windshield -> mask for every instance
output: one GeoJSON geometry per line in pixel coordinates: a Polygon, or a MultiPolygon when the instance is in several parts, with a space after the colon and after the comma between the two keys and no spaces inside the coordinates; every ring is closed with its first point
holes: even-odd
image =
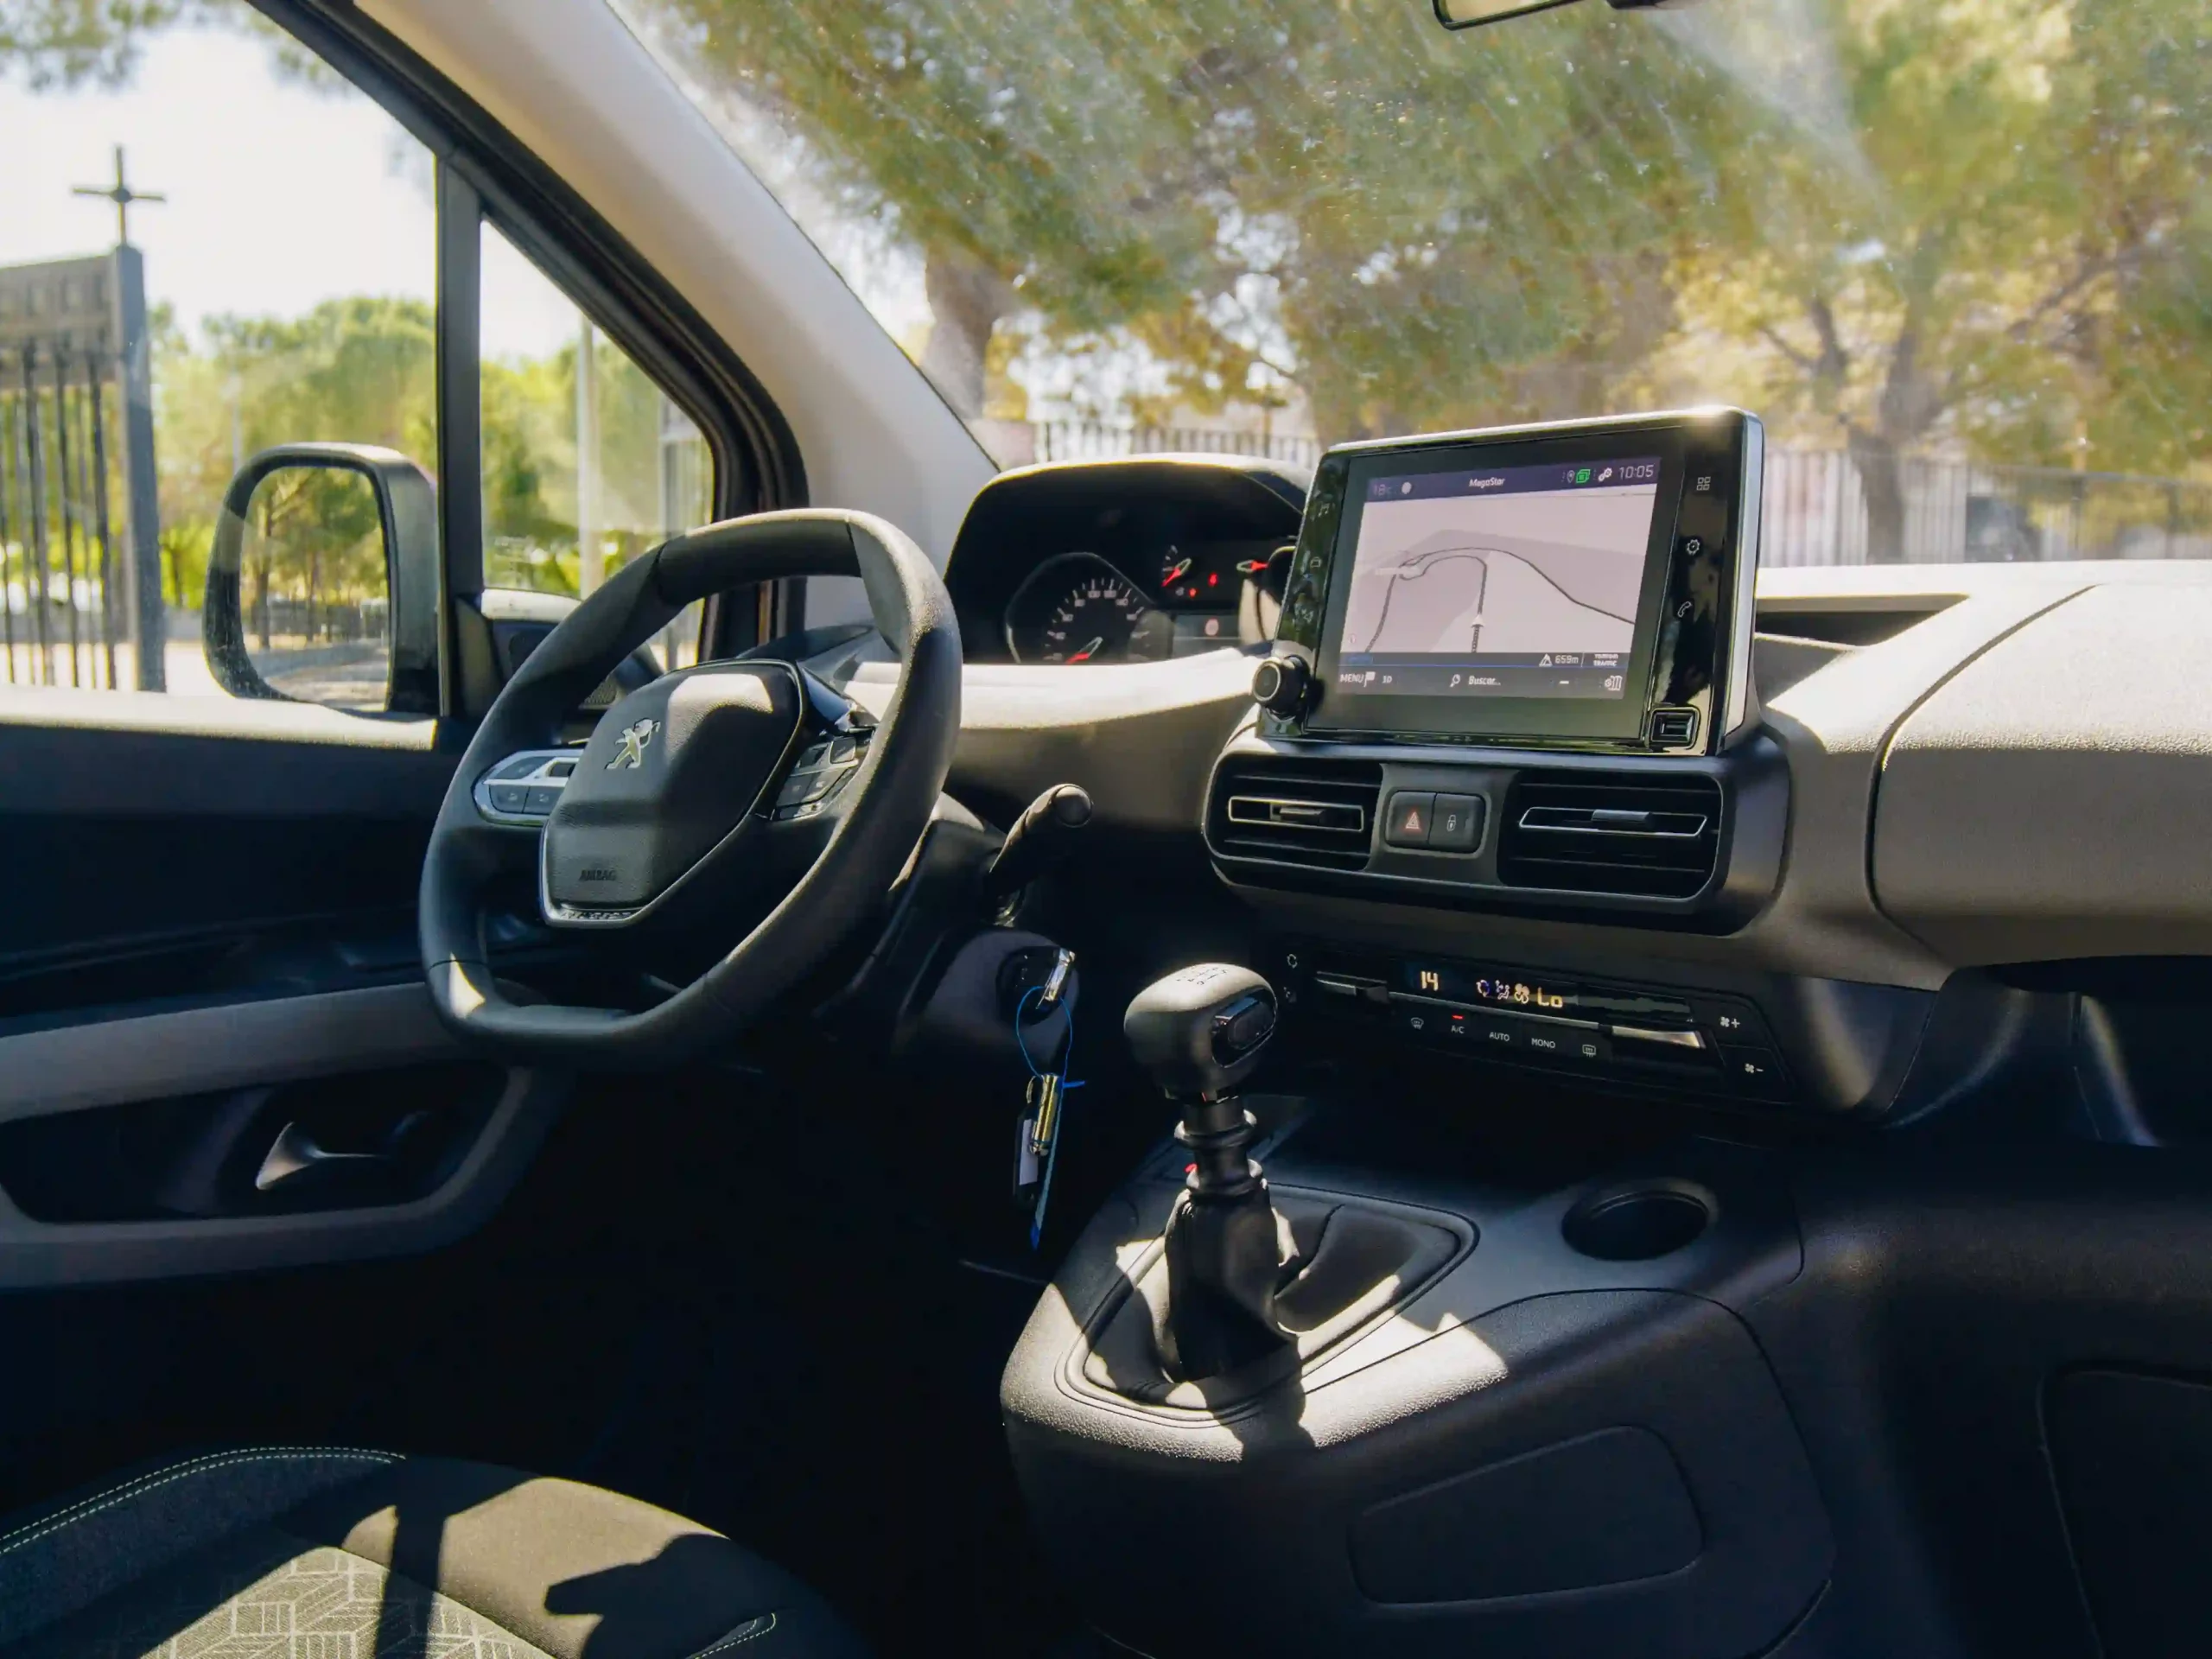
{"type": "Polygon", "coordinates": [[[1339,439],[1724,401],[1751,408],[1769,423],[1768,563],[2212,556],[2212,18],[2200,0],[1714,0],[1681,12],[1617,12],[1595,1],[1454,35],[1420,0],[615,0],[623,14],[1001,462],[1159,448],[1242,448],[1302,462],[1339,439]]]}

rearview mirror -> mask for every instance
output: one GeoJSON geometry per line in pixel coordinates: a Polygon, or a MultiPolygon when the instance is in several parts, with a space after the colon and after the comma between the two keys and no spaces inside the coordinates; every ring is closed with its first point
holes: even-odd
{"type": "MultiPolygon", "coordinates": [[[[1433,0],[1435,15],[1446,29],[1457,29],[1497,22],[1573,3],[1574,0],[1433,0]]],[[[1687,3],[1689,0],[1608,0],[1615,10],[1674,8],[1687,3]]]]}
{"type": "Polygon", "coordinates": [[[423,470],[403,454],[374,446],[334,443],[280,445],[251,456],[226,487],[211,547],[202,622],[204,655],[215,682],[235,696],[317,702],[353,712],[438,713],[438,545],[435,488],[423,470]]]}
{"type": "Polygon", "coordinates": [[[1436,16],[1448,29],[1455,29],[1493,22],[1571,3],[1573,0],[1433,0],[1436,16]]]}

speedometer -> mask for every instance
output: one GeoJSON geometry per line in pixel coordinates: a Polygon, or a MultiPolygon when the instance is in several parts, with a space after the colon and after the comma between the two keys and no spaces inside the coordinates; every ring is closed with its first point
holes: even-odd
{"type": "Polygon", "coordinates": [[[1039,566],[1022,585],[1007,607],[1006,630],[1009,651],[1018,663],[1068,665],[1166,658],[1172,650],[1173,632],[1172,620],[1153,607],[1133,583],[1097,556],[1080,551],[1060,556],[1039,566]]]}

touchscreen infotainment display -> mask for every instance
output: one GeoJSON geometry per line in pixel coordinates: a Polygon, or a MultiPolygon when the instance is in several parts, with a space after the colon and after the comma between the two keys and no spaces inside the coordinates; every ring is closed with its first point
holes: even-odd
{"type": "Polygon", "coordinates": [[[1378,741],[1458,740],[1644,753],[1701,752],[1742,721],[1755,559],[1736,550],[1756,534],[1762,429],[1747,411],[1713,409],[1348,442],[1323,455],[1308,502],[1278,642],[1300,652],[1308,683],[1277,728],[1285,734],[1378,741]]]}
{"type": "Polygon", "coordinates": [[[1331,690],[1421,697],[1624,698],[1643,600],[1662,461],[1656,455],[1629,454],[1592,461],[1375,476],[1364,481],[1331,690]]]}

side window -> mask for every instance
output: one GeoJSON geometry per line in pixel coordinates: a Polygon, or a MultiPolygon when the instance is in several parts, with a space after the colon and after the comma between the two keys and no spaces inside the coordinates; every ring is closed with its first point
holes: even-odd
{"type": "MultiPolygon", "coordinates": [[[[698,429],[634,360],[599,331],[567,296],[487,220],[481,231],[481,418],[486,585],[580,598],[667,536],[705,521],[711,511],[712,465],[698,429]]],[[[687,667],[698,660],[700,607],[695,605],[662,632],[654,646],[664,668],[687,667]]]]}
{"type": "Polygon", "coordinates": [[[436,251],[432,156],[388,114],[239,0],[203,0],[180,22],[175,8],[102,8],[83,28],[100,36],[47,57],[0,57],[0,683],[25,686],[292,696],[361,710],[384,709],[412,643],[396,638],[387,547],[395,511],[419,543],[438,455],[434,377],[436,251]],[[212,559],[233,598],[219,625],[202,618],[212,559]],[[264,476],[243,494],[230,483],[259,456],[264,476]],[[228,629],[209,668],[202,625],[228,629]],[[342,448],[270,458],[267,451],[306,443],[342,448]]]}

